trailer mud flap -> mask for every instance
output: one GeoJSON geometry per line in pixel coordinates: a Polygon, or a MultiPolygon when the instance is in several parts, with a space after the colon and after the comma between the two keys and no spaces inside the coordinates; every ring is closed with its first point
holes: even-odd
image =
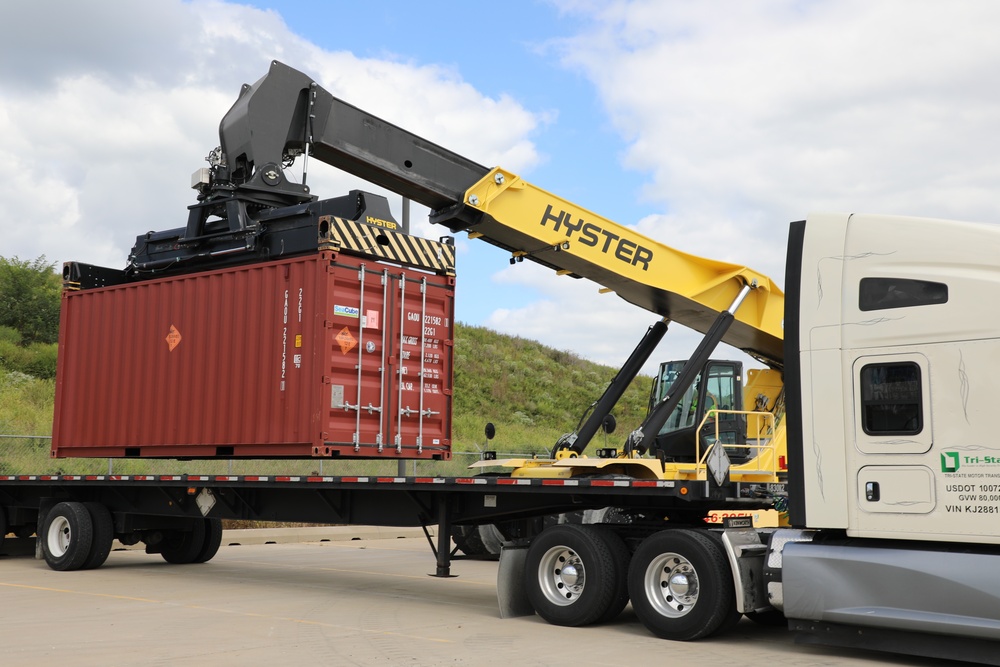
{"type": "Polygon", "coordinates": [[[501,549],[497,579],[497,595],[501,618],[509,618],[534,615],[535,611],[528,599],[524,584],[524,572],[528,547],[527,545],[504,545],[501,549]]]}

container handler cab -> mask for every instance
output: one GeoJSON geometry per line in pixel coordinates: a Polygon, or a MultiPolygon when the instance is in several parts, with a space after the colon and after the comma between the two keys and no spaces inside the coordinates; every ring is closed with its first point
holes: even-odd
{"type": "MultiPolygon", "coordinates": [[[[482,462],[480,467],[503,466],[508,472],[458,480],[455,486],[484,489],[436,505],[446,535],[451,524],[495,523],[506,540],[499,564],[498,593],[504,615],[532,610],[553,624],[580,626],[613,619],[629,601],[643,625],[660,637],[682,641],[709,637],[731,628],[744,615],[761,622],[783,619],[803,640],[1000,664],[1000,530],[1000,455],[991,420],[997,387],[991,370],[1000,358],[1000,322],[986,305],[1000,296],[1000,228],[889,215],[819,214],[791,224],[786,260],[786,293],[751,268],[687,255],[531,185],[507,169],[484,167],[333,97],[307,76],[275,61],[266,77],[246,87],[219,127],[221,144],[194,180],[199,196],[185,227],[136,244],[123,280],[142,280],[153,271],[197,271],[220,262],[259,262],[281,245],[261,241],[273,212],[313,202],[306,180],[308,159],[318,159],[431,208],[431,221],[510,252],[511,262],[534,261],[568,277],[587,279],[658,316],[577,431],[559,440],[551,458],[482,462]],[[690,359],[661,365],[644,423],[627,427],[619,447],[583,453],[628,385],[644,365],[672,321],[705,334],[690,359]],[[703,522],[711,509],[787,508],[787,526],[757,530],[748,519],[730,519],[721,530],[703,522]],[[739,401],[742,368],[710,357],[723,341],[760,360],[768,368],[752,371],[739,401]],[[543,524],[542,515],[613,507],[602,524],[543,524]],[[285,171],[299,157],[304,165],[302,183],[289,181],[285,171]]],[[[399,239],[372,224],[358,246],[389,247],[399,239]]],[[[103,279],[102,269],[77,266],[74,275],[91,276],[103,279]]],[[[366,516],[390,526],[391,515],[366,516]]],[[[328,229],[315,220],[320,238],[328,229]]]]}

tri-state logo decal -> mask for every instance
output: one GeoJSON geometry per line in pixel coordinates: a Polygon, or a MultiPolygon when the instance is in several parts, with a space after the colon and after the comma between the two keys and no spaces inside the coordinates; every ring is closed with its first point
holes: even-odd
{"type": "Polygon", "coordinates": [[[954,473],[959,471],[961,460],[959,453],[955,452],[941,452],[941,470],[945,473],[954,473]]]}
{"type": "MultiPolygon", "coordinates": [[[[966,473],[971,468],[977,468],[976,472],[984,473],[989,472],[996,476],[1000,471],[1000,455],[970,454],[953,451],[945,451],[940,454],[941,469],[942,473],[957,473],[961,467],[966,473]]],[[[977,448],[980,452],[983,448],[977,448]]]]}

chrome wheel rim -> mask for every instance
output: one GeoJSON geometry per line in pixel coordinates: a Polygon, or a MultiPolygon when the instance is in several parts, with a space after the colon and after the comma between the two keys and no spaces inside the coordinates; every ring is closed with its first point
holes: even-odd
{"type": "Polygon", "coordinates": [[[679,618],[689,613],[697,603],[700,587],[697,572],[689,560],[679,554],[670,552],[663,554],[652,560],[646,570],[645,581],[646,597],[657,612],[663,616],[671,618],[679,618]]]}
{"type": "Polygon", "coordinates": [[[540,561],[538,571],[538,576],[541,592],[550,603],[560,606],[569,606],[578,600],[584,590],[586,577],[583,562],[579,555],[573,550],[565,546],[556,546],[545,552],[540,561]]]}

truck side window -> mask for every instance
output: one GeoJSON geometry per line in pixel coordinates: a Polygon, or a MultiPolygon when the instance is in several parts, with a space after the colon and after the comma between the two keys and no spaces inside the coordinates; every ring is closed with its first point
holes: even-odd
{"type": "Polygon", "coordinates": [[[918,364],[910,362],[869,364],[863,367],[860,374],[862,418],[863,431],[870,435],[915,435],[923,429],[921,374],[918,364]]]}
{"type": "Polygon", "coordinates": [[[942,283],[912,279],[875,277],[877,278],[862,278],[859,287],[859,310],[867,311],[947,303],[948,299],[948,286],[942,283]]]}

